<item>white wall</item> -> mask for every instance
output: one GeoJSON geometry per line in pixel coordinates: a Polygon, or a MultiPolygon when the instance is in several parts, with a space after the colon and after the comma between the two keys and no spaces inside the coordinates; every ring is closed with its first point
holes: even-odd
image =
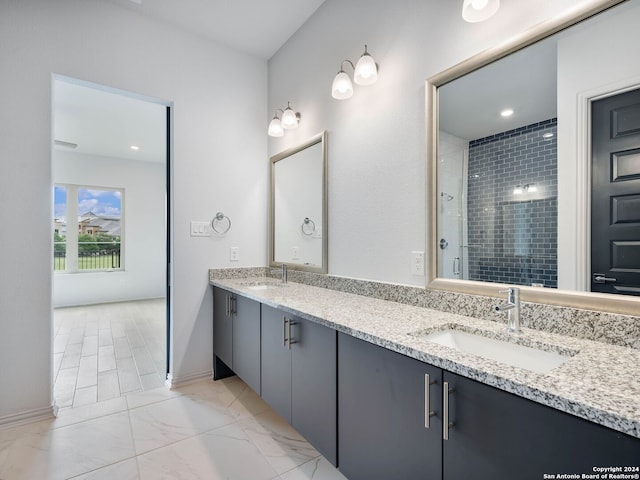
{"type": "Polygon", "coordinates": [[[640,63],[637,59],[640,42],[640,29],[637,22],[640,17],[640,1],[632,0],[601,16],[596,23],[583,24],[562,37],[558,44],[558,231],[559,238],[558,251],[558,288],[573,290],[584,290],[589,281],[589,270],[582,259],[589,258],[589,251],[581,248],[589,235],[588,222],[579,222],[578,218],[588,218],[588,211],[579,210],[576,206],[590,196],[589,189],[580,189],[577,185],[589,185],[587,175],[590,168],[588,149],[579,147],[589,145],[588,130],[579,129],[581,114],[588,114],[588,109],[583,109],[581,102],[626,88],[640,86],[640,63]]]}
{"type": "Polygon", "coordinates": [[[53,151],[53,182],[61,183],[124,189],[122,230],[123,234],[122,262],[123,270],[114,272],[55,273],[53,285],[53,307],[164,297],[165,293],[166,250],[165,231],[165,189],[166,181],[165,164],[156,162],[146,162],[96,156],[60,151],[53,151]]]}
{"type": "Polygon", "coordinates": [[[196,36],[140,16],[109,2],[90,0],[34,0],[26,1],[0,0],[0,101],[4,112],[0,118],[0,141],[3,151],[0,179],[0,249],[4,252],[0,288],[0,424],[26,412],[45,413],[51,403],[52,235],[52,174],[51,159],[52,127],[52,74],[56,73],[146,95],[173,102],[173,269],[173,353],[171,370],[176,381],[211,372],[212,354],[212,302],[207,273],[209,268],[229,266],[229,246],[240,246],[240,266],[266,265],[266,237],[268,162],[266,137],[267,101],[267,62],[209,42],[196,36]],[[189,220],[210,220],[219,209],[233,220],[231,232],[220,238],[190,238],[189,220]]]}
{"type": "Polygon", "coordinates": [[[300,128],[280,138],[268,140],[271,155],[299,143],[324,129],[328,129],[329,193],[329,270],[331,274],[423,286],[425,277],[410,275],[410,251],[425,249],[425,114],[424,83],[427,78],[461,61],[581,2],[574,0],[539,2],[516,0],[502,3],[498,15],[478,25],[466,23],[461,18],[461,1],[417,0],[327,0],[314,15],[269,62],[269,114],[265,120],[266,125],[276,108],[283,108],[288,100],[301,114],[300,128]],[[355,86],[354,96],[350,100],[336,101],[330,95],[331,83],[343,59],[357,60],[366,42],[379,67],[379,81],[371,87],[355,86]]]}

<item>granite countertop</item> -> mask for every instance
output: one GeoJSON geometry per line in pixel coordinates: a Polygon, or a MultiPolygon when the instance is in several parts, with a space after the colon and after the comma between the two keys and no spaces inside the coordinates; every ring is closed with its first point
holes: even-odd
{"type": "Polygon", "coordinates": [[[342,292],[290,282],[284,287],[276,278],[254,278],[212,279],[211,284],[307,319],[452,372],[625,433],[640,439],[640,350],[586,340],[524,328],[521,335],[506,334],[504,324],[342,292]],[[474,355],[462,353],[421,338],[420,334],[452,327],[456,329],[553,351],[571,356],[565,363],[543,374],[511,366],[474,355]]]}

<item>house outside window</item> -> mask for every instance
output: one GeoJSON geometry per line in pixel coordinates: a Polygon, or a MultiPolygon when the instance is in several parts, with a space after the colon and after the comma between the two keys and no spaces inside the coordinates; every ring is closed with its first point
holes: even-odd
{"type": "Polygon", "coordinates": [[[54,186],[54,216],[53,220],[54,242],[54,271],[71,273],[93,271],[123,270],[123,230],[124,220],[123,209],[124,189],[60,184],[54,186]]]}

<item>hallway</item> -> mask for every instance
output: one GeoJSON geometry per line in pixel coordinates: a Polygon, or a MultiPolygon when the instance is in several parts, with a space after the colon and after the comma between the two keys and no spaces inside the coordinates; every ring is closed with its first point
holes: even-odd
{"type": "Polygon", "coordinates": [[[76,407],[109,400],[126,394],[154,389],[164,385],[166,354],[166,325],[165,298],[157,299],[54,309],[54,397],[59,408],[76,407]]]}

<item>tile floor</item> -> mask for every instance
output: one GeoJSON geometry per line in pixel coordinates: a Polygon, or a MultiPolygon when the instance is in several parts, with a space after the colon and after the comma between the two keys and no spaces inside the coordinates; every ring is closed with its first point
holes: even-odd
{"type": "Polygon", "coordinates": [[[58,408],[75,407],[117,398],[125,394],[157,388],[164,384],[166,355],[166,308],[164,299],[145,300],[54,309],[54,395],[58,408]]]}
{"type": "Polygon", "coordinates": [[[170,391],[166,387],[135,393],[88,405],[61,410],[57,418],[10,429],[0,430],[0,480],[32,479],[37,480],[76,478],[100,480],[167,479],[306,480],[347,480],[337,470],[236,376],[216,382],[204,381],[170,391]]]}

